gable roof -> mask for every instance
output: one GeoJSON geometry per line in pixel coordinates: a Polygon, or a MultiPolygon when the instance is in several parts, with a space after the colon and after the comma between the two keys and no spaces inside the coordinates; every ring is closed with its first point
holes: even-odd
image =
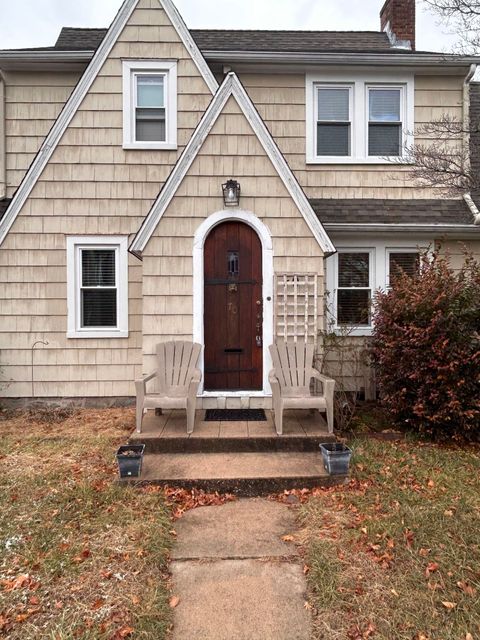
{"type": "MultiPolygon", "coordinates": [[[[0,223],[0,246],[47,164],[67,128],[107,58],[110,52],[140,0],[125,0],[87,68],[51,129],[14,196],[10,205],[0,223]]],[[[159,4],[165,11],[204,79],[210,91],[213,95],[219,86],[217,82],[176,8],[171,0],[158,0],[159,4]]]]}
{"type": "MultiPolygon", "coordinates": [[[[289,30],[236,30],[214,29],[191,29],[190,32],[197,45],[202,50],[217,51],[276,51],[289,52],[308,51],[389,52],[398,52],[398,49],[392,48],[386,32],[368,31],[311,31],[289,30]]],[[[100,44],[106,33],[107,29],[98,29],[63,27],[54,46],[55,50],[95,50],[100,44]]]]}
{"type": "Polygon", "coordinates": [[[325,254],[335,253],[335,248],[318,218],[315,214],[307,198],[243,86],[235,73],[228,74],[205,113],[155,202],[130,246],[129,251],[140,257],[170,203],[223,109],[229,97],[233,96],[250,125],[289,193],[304,218],[314,237],[325,254]]]}

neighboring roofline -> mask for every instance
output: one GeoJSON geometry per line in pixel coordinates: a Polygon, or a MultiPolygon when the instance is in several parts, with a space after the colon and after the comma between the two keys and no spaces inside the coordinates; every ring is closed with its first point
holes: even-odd
{"type": "MultiPolygon", "coordinates": [[[[15,194],[9,207],[0,222],[0,246],[40,176],[91,86],[137,5],[139,0],[125,0],[91,61],[51,129],[15,194]]],[[[165,11],[212,93],[213,95],[218,85],[216,80],[195,43],[180,15],[171,0],[158,0],[159,4],[165,11]]]]}
{"type": "Polygon", "coordinates": [[[410,232],[414,231],[424,233],[431,232],[450,234],[480,234],[480,229],[473,225],[464,224],[420,223],[414,223],[410,224],[406,223],[323,223],[323,226],[331,232],[406,232],[410,232]]]}
{"type": "Polygon", "coordinates": [[[366,65],[374,64],[387,65],[416,66],[421,65],[465,66],[473,64],[480,64],[480,57],[470,56],[457,56],[449,54],[427,53],[403,53],[398,50],[387,52],[370,53],[354,52],[283,52],[223,50],[215,50],[203,49],[202,53],[206,60],[218,62],[296,63],[301,64],[333,64],[366,65]]]}
{"type": "Polygon", "coordinates": [[[41,62],[45,61],[49,62],[80,61],[90,61],[95,54],[95,50],[62,50],[27,49],[23,50],[8,50],[0,51],[0,62],[5,61],[21,62],[25,61],[32,62],[41,62]]]}
{"type": "Polygon", "coordinates": [[[228,74],[205,113],[146,218],[129,247],[130,252],[140,258],[142,253],[204,143],[230,96],[234,97],[284,184],[324,253],[330,254],[335,252],[335,248],[311,206],[307,198],[240,81],[234,72],[228,74]]]}

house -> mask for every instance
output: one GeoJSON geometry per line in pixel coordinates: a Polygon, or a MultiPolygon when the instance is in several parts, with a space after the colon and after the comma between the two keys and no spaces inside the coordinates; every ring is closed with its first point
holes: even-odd
{"type": "Polygon", "coordinates": [[[154,368],[154,344],[167,339],[192,339],[204,345],[199,407],[270,407],[268,346],[277,338],[315,340],[326,325],[325,300],[335,328],[349,328],[354,337],[371,333],[371,298],[376,287],[386,287],[395,268],[414,269],[419,247],[428,247],[441,239],[458,259],[460,239],[480,254],[478,211],[471,197],[446,199],[440,191],[413,181],[403,157],[405,146],[422,140],[421,125],[447,114],[466,121],[469,117],[469,87],[478,58],[415,50],[415,0],[387,0],[381,11],[381,29],[374,32],[321,32],[188,30],[171,0],[125,0],[109,29],[63,29],[53,47],[0,52],[0,362],[4,383],[0,393],[8,399],[69,398],[95,403],[129,401],[134,394],[134,380],[154,368]]]}

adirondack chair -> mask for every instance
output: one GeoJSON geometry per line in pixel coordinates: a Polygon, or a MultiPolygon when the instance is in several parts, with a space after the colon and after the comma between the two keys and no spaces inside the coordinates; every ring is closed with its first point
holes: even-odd
{"type": "Polygon", "coordinates": [[[279,342],[269,347],[273,362],[274,369],[269,373],[269,379],[273,395],[273,403],[275,424],[278,436],[283,434],[283,411],[288,408],[297,409],[315,409],[326,412],[329,433],[333,433],[334,421],[334,395],[335,381],[323,375],[313,367],[314,345],[303,341],[294,343],[279,342]],[[319,380],[322,385],[322,396],[312,396],[310,389],[311,378],[319,380]]]}
{"type": "Polygon", "coordinates": [[[187,433],[192,434],[194,427],[197,393],[201,378],[201,373],[197,366],[198,361],[202,348],[201,344],[189,342],[173,342],[159,343],[156,348],[157,358],[157,370],[151,374],[135,382],[136,388],[136,429],[139,434],[142,430],[143,417],[145,409],[180,409],[185,408],[187,412],[187,433]],[[157,379],[158,389],[157,393],[147,393],[147,383],[155,378],[157,379]]]}

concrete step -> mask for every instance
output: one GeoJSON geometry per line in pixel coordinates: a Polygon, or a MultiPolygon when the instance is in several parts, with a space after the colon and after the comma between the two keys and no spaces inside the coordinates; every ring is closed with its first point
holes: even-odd
{"type": "Polygon", "coordinates": [[[169,453],[173,454],[188,453],[234,453],[289,452],[318,452],[320,443],[335,442],[337,438],[332,434],[326,433],[320,436],[316,435],[296,435],[244,437],[231,437],[227,435],[223,437],[197,436],[164,437],[146,437],[142,434],[133,434],[129,440],[129,444],[145,444],[145,453],[152,454],[169,453]]]}
{"type": "Polygon", "coordinates": [[[299,451],[271,451],[263,452],[184,453],[148,454],[144,456],[142,475],[139,480],[126,480],[126,482],[134,482],[144,484],[169,485],[188,489],[195,488],[211,492],[232,493],[241,496],[259,496],[295,488],[309,488],[319,486],[331,486],[345,482],[346,476],[329,476],[324,469],[321,452],[299,451]]]}

